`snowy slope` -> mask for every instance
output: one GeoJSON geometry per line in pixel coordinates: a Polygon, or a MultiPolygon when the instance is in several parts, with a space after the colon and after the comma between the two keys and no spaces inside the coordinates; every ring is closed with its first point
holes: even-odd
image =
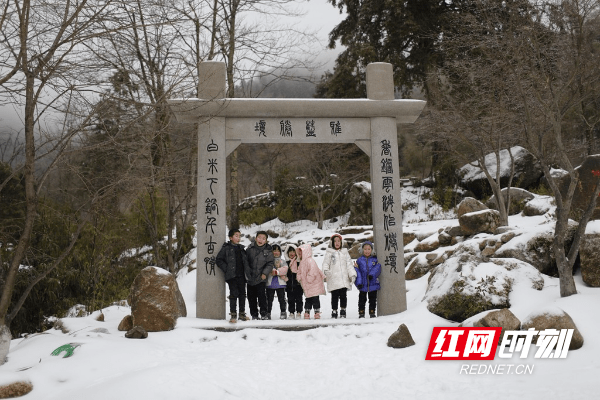
{"type": "MultiPolygon", "coordinates": [[[[459,373],[466,361],[424,361],[433,326],[458,326],[430,313],[423,301],[428,279],[428,275],[417,280],[407,281],[408,310],[398,315],[358,320],[357,315],[357,290],[349,291],[349,316],[346,321],[329,319],[329,296],[321,298],[325,327],[300,331],[286,331],[258,328],[268,326],[314,325],[315,321],[261,321],[239,322],[237,326],[244,329],[233,332],[218,332],[211,328],[229,326],[228,322],[180,318],[175,331],[152,333],[144,340],[126,339],[117,327],[121,319],[130,312],[128,307],[114,306],[104,310],[105,322],[95,321],[97,313],[85,318],[64,318],[63,322],[69,333],[53,330],[12,341],[8,362],[0,367],[0,385],[16,381],[30,381],[35,389],[23,399],[266,399],[396,399],[408,397],[418,399],[465,399],[478,398],[503,399],[513,397],[532,399],[570,398],[588,399],[597,397],[596,379],[600,371],[600,340],[597,333],[600,329],[597,306],[600,302],[600,289],[587,287],[576,275],[578,295],[560,299],[557,279],[545,276],[545,287],[541,292],[517,284],[511,295],[512,312],[522,320],[533,311],[551,306],[560,307],[571,315],[586,340],[583,349],[569,352],[567,359],[534,360],[532,351],[529,359],[499,359],[480,363],[491,364],[529,365],[534,367],[533,374],[469,375],[459,373]],[[416,345],[405,349],[391,349],[386,346],[387,338],[403,323],[408,326],[416,345]],[[50,356],[51,351],[67,343],[81,344],[70,358],[50,356]]],[[[282,234],[270,243],[287,241],[315,243],[332,234],[344,222],[341,217],[337,224],[328,224],[323,231],[307,220],[287,225],[276,220],[242,230],[243,235],[253,235],[258,229],[271,229],[282,234]]],[[[195,315],[195,272],[182,272],[178,279],[190,316],[195,315]]],[[[431,222],[406,228],[414,231],[458,224],[455,220],[431,222]]],[[[534,221],[516,216],[510,220],[512,226],[527,225],[534,221]]],[[[324,252],[325,244],[314,247],[318,264],[324,252]]],[[[358,237],[370,234],[368,231],[350,236],[358,237]]]]}

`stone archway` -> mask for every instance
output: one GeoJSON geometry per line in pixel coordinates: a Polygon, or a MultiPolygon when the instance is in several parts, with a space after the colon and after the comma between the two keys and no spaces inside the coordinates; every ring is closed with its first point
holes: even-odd
{"type": "Polygon", "coordinates": [[[200,64],[199,93],[202,99],[177,99],[168,101],[179,122],[198,122],[198,156],[197,247],[197,303],[196,314],[197,318],[226,319],[224,274],[216,267],[215,258],[226,235],[226,156],[242,143],[356,143],[370,158],[374,243],[382,268],[380,293],[378,297],[378,315],[394,314],[406,310],[406,296],[402,233],[402,213],[400,199],[400,181],[396,123],[415,123],[426,102],[417,100],[394,100],[394,89],[391,63],[376,63],[367,65],[367,99],[236,99],[224,98],[226,85],[225,63],[211,61],[200,64]]]}

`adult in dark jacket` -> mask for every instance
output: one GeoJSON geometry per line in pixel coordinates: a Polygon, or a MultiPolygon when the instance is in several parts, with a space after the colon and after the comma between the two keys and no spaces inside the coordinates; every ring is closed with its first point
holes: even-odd
{"type": "Polygon", "coordinates": [[[246,250],[247,258],[248,263],[245,272],[247,283],[248,300],[252,319],[259,319],[259,306],[261,319],[267,319],[267,308],[266,285],[267,277],[274,267],[274,257],[271,246],[267,244],[268,234],[263,231],[258,231],[256,238],[246,250]]]}
{"type": "Polygon", "coordinates": [[[245,271],[248,266],[247,254],[244,249],[244,246],[240,244],[241,234],[239,230],[235,229],[229,231],[229,242],[225,242],[222,247],[217,256],[216,261],[217,266],[224,272],[225,280],[228,285],[230,294],[229,296],[230,306],[230,322],[235,323],[237,314],[236,311],[236,302],[239,302],[239,319],[245,321],[251,319],[245,315],[246,285],[245,271]]]}

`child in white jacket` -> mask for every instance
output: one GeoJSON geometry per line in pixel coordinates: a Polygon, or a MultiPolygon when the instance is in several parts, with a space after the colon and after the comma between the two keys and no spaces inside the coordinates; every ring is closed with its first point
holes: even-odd
{"type": "Polygon", "coordinates": [[[327,289],[332,295],[331,303],[332,307],[332,318],[338,318],[338,301],[340,306],[340,318],[346,318],[347,296],[347,291],[351,289],[357,275],[350,255],[347,249],[342,247],[342,237],[338,234],[334,234],[331,238],[331,243],[325,255],[322,267],[323,272],[326,277],[327,289]]]}

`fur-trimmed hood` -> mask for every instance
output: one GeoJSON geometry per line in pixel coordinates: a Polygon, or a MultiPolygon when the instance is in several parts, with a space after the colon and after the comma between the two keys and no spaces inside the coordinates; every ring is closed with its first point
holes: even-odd
{"type": "Polygon", "coordinates": [[[335,237],[339,237],[341,242],[341,249],[346,248],[348,248],[347,247],[346,243],[341,235],[337,233],[336,233],[332,235],[329,241],[328,248],[334,249],[334,246],[333,241],[335,237]]]}

